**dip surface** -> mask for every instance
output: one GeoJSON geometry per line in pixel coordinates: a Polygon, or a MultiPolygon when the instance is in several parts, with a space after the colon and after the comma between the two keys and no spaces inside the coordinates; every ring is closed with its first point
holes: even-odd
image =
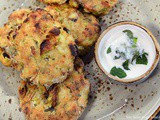
{"type": "Polygon", "coordinates": [[[100,62],[100,63],[105,70],[109,73],[115,74],[114,73],[115,71],[116,75],[119,72],[123,74],[121,77],[124,79],[131,79],[136,78],[142,75],[148,71],[150,69],[154,62],[156,55],[156,51],[155,46],[152,39],[148,33],[141,28],[133,25],[121,25],[113,28],[105,34],[100,43],[98,49],[98,55],[100,62]],[[130,35],[129,32],[132,32],[133,38],[130,39],[130,35]],[[138,56],[141,58],[136,58],[136,52],[138,52],[138,56]],[[120,69],[122,71],[117,71],[116,69],[120,69]],[[142,62],[144,64],[138,64],[142,62]]]}

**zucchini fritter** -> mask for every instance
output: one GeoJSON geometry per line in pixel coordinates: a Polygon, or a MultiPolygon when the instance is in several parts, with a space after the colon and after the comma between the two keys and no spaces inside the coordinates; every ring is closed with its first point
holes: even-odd
{"type": "Polygon", "coordinates": [[[77,51],[73,37],[64,31],[63,28],[59,22],[55,21],[49,13],[41,9],[37,9],[36,11],[32,11],[24,21],[21,26],[19,26],[14,35],[12,38],[12,46],[7,46],[7,53],[16,64],[19,66],[15,68],[21,71],[21,78],[27,80],[31,81],[36,84],[40,84],[51,85],[51,84],[61,82],[65,80],[69,74],[73,71],[74,65],[74,60],[77,55],[77,51]],[[11,48],[14,47],[14,49],[11,48]]]}
{"type": "Polygon", "coordinates": [[[82,6],[83,7],[85,12],[94,14],[95,15],[104,15],[108,13],[109,13],[109,12],[112,8],[118,1],[119,0],[70,0],[70,2],[69,2],[71,6],[78,7],[78,4],[82,6]]]}
{"type": "Polygon", "coordinates": [[[66,2],[68,0],[38,0],[41,2],[48,4],[54,4],[52,3],[58,4],[62,4],[66,2]]]}
{"type": "Polygon", "coordinates": [[[100,26],[98,20],[92,15],[87,14],[83,14],[79,11],[77,9],[73,8],[66,4],[62,4],[64,5],[56,5],[48,6],[44,9],[46,10],[52,15],[54,19],[58,20],[63,26],[63,28],[66,32],[71,34],[74,38],[75,42],[77,43],[80,54],[81,55],[82,55],[87,52],[89,47],[93,45],[95,43],[99,36],[100,30],[100,26]]]}
{"type": "Polygon", "coordinates": [[[82,70],[77,70],[79,71],[74,71],[63,83],[59,84],[55,84],[53,85],[47,90],[44,86],[40,85],[37,86],[23,81],[19,89],[20,106],[25,114],[27,119],[30,120],[77,120],[78,118],[82,113],[86,107],[88,101],[88,97],[90,86],[89,80],[85,79],[82,70]]]}
{"type": "Polygon", "coordinates": [[[12,42],[16,29],[18,29],[23,22],[27,17],[27,16],[31,11],[28,9],[21,9],[19,10],[14,12],[9,16],[9,20],[7,24],[4,25],[4,27],[0,28],[0,60],[4,65],[8,66],[12,66],[14,65],[14,66],[16,65],[12,63],[14,62],[11,60],[11,56],[9,56],[13,54],[12,52],[10,55],[8,53],[6,53],[10,51],[7,51],[9,47],[13,49],[15,49],[12,43],[12,42]]]}

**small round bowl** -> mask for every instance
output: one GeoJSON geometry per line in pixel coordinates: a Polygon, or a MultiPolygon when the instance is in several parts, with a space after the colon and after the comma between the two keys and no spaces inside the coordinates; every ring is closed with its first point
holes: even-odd
{"type": "Polygon", "coordinates": [[[156,67],[159,61],[160,55],[160,47],[158,42],[151,32],[148,29],[141,25],[134,22],[130,22],[124,21],[123,22],[119,22],[115,24],[114,24],[109,27],[102,33],[97,42],[95,46],[95,55],[96,61],[101,70],[109,77],[112,82],[124,84],[138,83],[142,82],[148,78],[154,70],[156,67]],[[133,25],[138,27],[144,30],[152,39],[155,46],[156,52],[156,56],[154,62],[148,71],[146,72],[142,75],[136,78],[130,79],[122,79],[114,76],[107,72],[104,68],[100,62],[98,53],[99,47],[99,45],[102,39],[105,35],[108,32],[113,28],[121,25],[133,25]]]}

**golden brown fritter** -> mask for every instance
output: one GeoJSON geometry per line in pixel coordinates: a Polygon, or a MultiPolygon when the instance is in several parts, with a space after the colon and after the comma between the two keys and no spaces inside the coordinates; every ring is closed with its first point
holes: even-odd
{"type": "Polygon", "coordinates": [[[62,4],[66,2],[68,0],[38,0],[41,2],[48,4],[54,4],[52,3],[58,4],[62,4]]]}
{"type": "MultiPolygon", "coordinates": [[[[11,46],[13,50],[14,48],[14,46],[12,46],[12,42],[14,35],[15,32],[18,28],[23,22],[27,17],[27,16],[31,11],[28,9],[20,9],[20,10],[13,12],[9,17],[8,23],[3,26],[5,27],[0,28],[0,48],[1,46],[0,51],[0,60],[4,65],[8,66],[12,66],[14,65],[12,60],[11,59],[11,55],[10,57],[7,52],[9,45],[11,49],[11,46]]],[[[10,54],[12,55],[14,53],[10,54]]]]}
{"type": "Polygon", "coordinates": [[[27,80],[31,81],[36,84],[40,84],[51,85],[51,84],[61,82],[65,80],[69,74],[73,71],[74,65],[74,60],[77,54],[75,45],[73,37],[64,31],[63,28],[60,23],[54,20],[50,14],[49,14],[45,11],[41,9],[37,9],[37,10],[30,13],[21,26],[19,26],[14,35],[13,38],[12,42],[13,42],[11,47],[7,47],[9,52],[6,53],[18,64],[18,65],[17,69],[21,71],[21,78],[27,80]],[[13,45],[14,49],[11,49],[13,45]]]}
{"type": "Polygon", "coordinates": [[[83,7],[85,12],[94,14],[95,15],[104,15],[108,13],[109,13],[109,12],[112,8],[118,1],[119,0],[70,0],[70,2],[69,2],[71,6],[78,7],[80,5],[83,7]]]}
{"type": "Polygon", "coordinates": [[[85,79],[82,70],[77,70],[79,71],[74,71],[63,83],[59,84],[55,84],[53,85],[47,90],[44,86],[40,85],[37,86],[23,81],[19,89],[20,106],[25,114],[27,119],[30,120],[77,120],[78,118],[82,113],[86,107],[88,101],[88,97],[90,86],[89,80],[85,79]]]}
{"type": "Polygon", "coordinates": [[[69,0],[69,5],[73,7],[78,8],[79,7],[79,3],[75,0],[69,0]]]}
{"type": "Polygon", "coordinates": [[[92,15],[87,14],[83,14],[79,11],[77,9],[73,8],[66,4],[62,4],[64,5],[56,5],[48,6],[44,9],[47,10],[56,20],[60,21],[60,22],[64,27],[63,29],[68,33],[70,33],[74,38],[76,43],[77,43],[80,54],[81,55],[83,55],[88,49],[91,46],[95,43],[99,36],[100,30],[100,26],[98,20],[92,15]]]}

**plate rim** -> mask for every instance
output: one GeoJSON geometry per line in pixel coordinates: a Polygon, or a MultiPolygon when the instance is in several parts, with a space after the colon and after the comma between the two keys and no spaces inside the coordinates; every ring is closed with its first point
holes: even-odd
{"type": "Polygon", "coordinates": [[[153,119],[160,111],[160,106],[159,106],[156,111],[152,114],[148,120],[153,120],[153,119]]]}

